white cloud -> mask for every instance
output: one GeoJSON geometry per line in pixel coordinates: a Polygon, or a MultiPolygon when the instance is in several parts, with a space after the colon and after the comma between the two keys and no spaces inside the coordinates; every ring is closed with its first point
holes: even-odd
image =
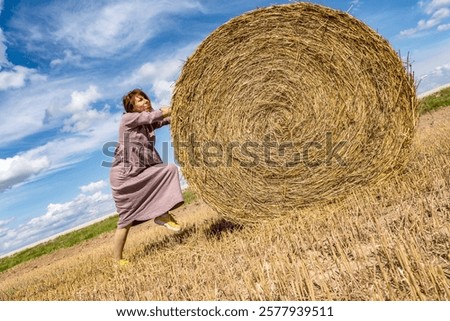
{"type": "Polygon", "coordinates": [[[71,100],[67,105],[59,104],[50,105],[47,111],[49,117],[57,118],[66,117],[63,121],[62,133],[78,133],[90,130],[96,123],[107,120],[110,116],[109,111],[109,107],[107,106],[102,110],[98,110],[92,107],[93,104],[102,98],[97,86],[91,85],[84,91],[73,91],[71,94],[71,100]]]}
{"type": "Polygon", "coordinates": [[[82,192],[83,193],[92,193],[97,192],[103,189],[108,186],[106,182],[103,180],[99,180],[101,181],[93,182],[92,182],[86,185],[80,187],[80,189],[82,192]]]}
{"type": "MultiPolygon", "coordinates": [[[[23,6],[19,9],[14,26],[16,31],[14,35],[24,42],[30,51],[43,51],[42,42],[48,43],[51,47],[57,44],[61,45],[73,55],[87,57],[111,57],[120,53],[129,55],[139,49],[141,45],[161,32],[165,30],[165,26],[172,24],[174,20],[166,19],[168,15],[181,13],[185,15],[189,12],[201,10],[201,6],[198,0],[184,0],[175,2],[166,0],[138,0],[130,1],[120,0],[86,1],[73,0],[69,1],[55,1],[39,8],[33,7],[33,9],[23,6]]],[[[53,65],[61,64],[63,60],[53,59],[53,65]]]]}
{"type": "Polygon", "coordinates": [[[43,239],[62,232],[88,222],[105,216],[114,213],[115,209],[111,194],[103,192],[99,182],[85,185],[84,192],[76,196],[74,199],[64,203],[50,203],[45,214],[31,219],[27,222],[14,228],[10,228],[0,225],[0,255],[13,251],[43,239]]]}
{"type": "MultiPolygon", "coordinates": [[[[122,94],[132,88],[121,79],[129,78],[130,72],[126,65],[119,69],[123,74],[119,76],[109,71],[99,62],[96,66],[102,70],[80,68],[75,74],[72,70],[67,73],[52,76],[51,72],[59,72],[51,69],[48,79],[43,78],[35,70],[19,66],[0,72],[0,89],[8,89],[1,92],[0,145],[6,146],[37,133],[60,128],[63,134],[84,134],[101,122],[110,120],[111,116],[108,111],[93,105],[104,99],[106,104],[112,99],[118,102],[122,94]],[[20,95],[12,89],[20,87],[20,95]]],[[[32,42],[43,50],[52,51],[52,43],[58,42],[55,52],[59,51],[61,41],[69,42],[73,45],[64,46],[64,58],[53,60],[53,66],[57,67],[70,62],[77,65],[85,51],[77,47],[77,41],[89,43],[88,39],[97,35],[83,34],[92,23],[83,23],[89,20],[95,21],[112,18],[111,25],[121,24],[113,19],[113,14],[125,14],[133,26],[139,26],[140,32],[131,32],[133,40],[123,42],[119,35],[115,37],[113,31],[100,31],[99,38],[105,38],[109,32],[113,34],[111,43],[101,45],[107,47],[122,44],[127,52],[135,50],[140,41],[148,36],[147,31],[151,34],[154,28],[162,28],[162,24],[158,24],[160,18],[183,11],[191,12],[201,7],[197,1],[191,0],[174,3],[170,1],[100,1],[96,2],[76,1],[55,2],[43,6],[29,6],[19,5],[11,22],[12,26],[7,35],[16,46],[21,44],[16,38],[21,38],[25,46],[32,42]],[[67,29],[64,37],[58,40],[52,32],[57,32],[63,24],[79,27],[71,32],[67,29]],[[148,10],[155,19],[139,20],[140,15],[148,10]],[[129,8],[123,13],[115,12],[123,6],[129,8]],[[36,15],[42,19],[36,23],[36,15]],[[130,7],[134,4],[134,12],[130,7]]],[[[171,87],[188,52],[177,61],[160,63],[156,62],[157,69],[149,74],[143,69],[136,85],[140,87],[144,84],[152,84],[156,96],[156,107],[160,103],[166,104],[170,103],[171,87]]],[[[40,52],[35,55],[41,59],[47,57],[40,52]]]]}
{"type": "Polygon", "coordinates": [[[404,30],[400,32],[400,36],[405,37],[410,37],[418,34],[418,33],[434,29],[434,28],[438,31],[443,31],[448,30],[447,25],[445,21],[450,15],[450,0],[433,0],[428,2],[422,1],[419,2],[419,5],[424,13],[429,16],[425,19],[420,19],[416,27],[404,30]]]}
{"type": "MultiPolygon", "coordinates": [[[[50,105],[68,105],[70,97],[70,89],[71,85],[63,81],[46,81],[36,82],[29,86],[22,88],[19,92],[15,90],[11,90],[0,92],[0,98],[2,102],[0,105],[0,114],[1,112],[0,123],[1,132],[0,139],[0,146],[16,142],[28,136],[44,130],[50,129],[46,123],[46,112],[50,105]]],[[[57,123],[52,126],[58,126],[61,124],[57,123]]]]}
{"type": "MultiPolygon", "coordinates": [[[[47,159],[48,165],[25,175],[21,172],[11,172],[3,189],[28,181],[30,178],[37,179],[43,178],[46,174],[74,164],[89,157],[92,152],[101,150],[104,143],[116,140],[120,120],[121,112],[111,113],[109,106],[105,104],[102,109],[92,107],[107,95],[117,95],[118,91],[123,92],[122,88],[130,88],[145,83],[151,84],[151,90],[156,97],[155,106],[166,105],[170,103],[172,86],[186,58],[195,49],[196,43],[175,51],[171,57],[146,63],[132,73],[132,77],[119,84],[114,84],[114,79],[109,85],[110,89],[87,84],[84,89],[70,90],[75,83],[84,82],[82,78],[59,81],[55,80],[28,89],[15,105],[17,109],[12,112],[8,111],[0,122],[2,127],[2,135],[0,140],[17,139],[45,129],[48,121],[61,131],[61,137],[54,138],[41,145],[21,153],[21,157],[31,160],[47,159]],[[41,87],[48,91],[42,92],[41,87]]],[[[12,98],[5,106],[16,101],[12,98]]]]}
{"type": "Polygon", "coordinates": [[[47,80],[34,83],[21,89],[20,93],[12,90],[1,93],[0,111],[2,115],[0,122],[1,133],[0,138],[0,145],[7,145],[34,134],[56,128],[61,128],[63,132],[79,134],[88,131],[98,123],[111,117],[107,106],[97,110],[93,105],[105,97],[96,85],[89,85],[88,76],[47,80]]]}
{"type": "Polygon", "coordinates": [[[89,109],[80,113],[75,113],[69,118],[64,120],[64,125],[61,132],[68,133],[80,133],[91,130],[93,126],[99,122],[104,121],[108,121],[110,114],[106,112],[95,110],[97,109],[89,109]]]}
{"type": "MultiPolygon", "coordinates": [[[[85,117],[83,121],[88,121],[86,128],[82,128],[81,118],[75,121],[72,125],[77,127],[73,129],[80,129],[74,136],[72,131],[71,136],[55,139],[13,157],[5,159],[0,159],[0,192],[24,182],[34,179],[42,178],[47,174],[60,169],[74,164],[88,157],[92,152],[101,150],[104,143],[116,139],[117,131],[120,119],[120,115],[115,115],[103,112],[101,117],[93,117],[89,120],[85,117]]],[[[91,114],[88,110],[87,114],[91,114]]]]}
{"type": "Polygon", "coordinates": [[[151,89],[156,97],[156,100],[153,105],[168,105],[170,102],[172,90],[172,85],[176,78],[177,73],[181,70],[182,62],[175,58],[162,61],[158,61],[144,64],[132,74],[133,76],[126,80],[125,83],[128,87],[141,87],[141,84],[151,84],[151,89]]]}
{"type": "Polygon", "coordinates": [[[430,1],[419,1],[419,5],[428,15],[432,14],[437,10],[443,7],[445,7],[450,6],[450,0],[434,0],[430,1]]]}
{"type": "Polygon", "coordinates": [[[432,22],[430,24],[433,26],[437,25],[441,21],[446,18],[450,16],[450,9],[448,8],[441,8],[439,9],[433,13],[431,18],[432,19],[428,20],[432,22]]]}
{"type": "Polygon", "coordinates": [[[111,213],[112,209],[111,205],[105,207],[109,210],[105,212],[105,208],[101,206],[106,202],[111,203],[112,199],[111,195],[104,194],[100,190],[91,195],[80,194],[74,199],[65,203],[48,204],[47,211],[44,215],[31,219],[27,224],[35,228],[38,227],[40,231],[45,230],[45,226],[54,225],[67,226],[67,220],[78,220],[78,216],[91,217],[101,211],[103,215],[111,213]]]}
{"type": "Polygon", "coordinates": [[[7,220],[0,220],[0,228],[4,228],[2,227],[5,226],[11,222],[12,220],[13,222],[13,218],[11,218],[7,220]]]}
{"type": "Polygon", "coordinates": [[[6,40],[6,39],[3,33],[3,31],[0,27],[0,66],[5,66],[9,65],[8,58],[7,60],[6,50],[7,48],[5,44],[6,40]]]}
{"type": "Polygon", "coordinates": [[[446,65],[436,67],[434,71],[433,70],[433,74],[440,76],[441,76],[446,73],[449,74],[450,74],[450,64],[446,64],[446,65]]]}
{"type": "Polygon", "coordinates": [[[450,30],[450,23],[448,24],[443,24],[438,26],[437,29],[439,31],[445,31],[450,30]]]}
{"type": "Polygon", "coordinates": [[[58,104],[60,105],[53,105],[48,108],[48,111],[51,115],[56,116],[71,113],[78,113],[89,109],[90,105],[95,102],[103,96],[98,92],[98,87],[94,85],[90,85],[89,88],[84,91],[78,91],[76,90],[71,93],[71,98],[70,102],[66,105],[58,104]]]}
{"type": "Polygon", "coordinates": [[[5,70],[0,69],[0,91],[10,89],[20,88],[25,86],[27,81],[39,81],[47,79],[44,75],[39,75],[35,69],[32,69],[21,66],[13,66],[12,68],[8,68],[5,70]]]}
{"type": "Polygon", "coordinates": [[[183,62],[176,57],[166,60],[158,61],[151,63],[146,63],[139,69],[137,73],[137,77],[140,77],[140,81],[159,79],[169,79],[173,78],[177,75],[181,68],[183,62]]]}
{"type": "MultiPolygon", "coordinates": [[[[27,81],[38,81],[45,80],[45,76],[38,74],[37,70],[28,68],[21,66],[16,66],[10,63],[7,57],[7,49],[6,42],[7,40],[2,29],[0,27],[0,91],[11,89],[24,87],[27,81]]],[[[0,3],[0,14],[3,7],[3,0],[0,3]]]]}
{"type": "Polygon", "coordinates": [[[50,167],[50,162],[48,158],[44,156],[42,156],[35,158],[29,157],[26,155],[17,155],[15,156],[4,159],[0,159],[0,192],[12,187],[36,175],[42,171],[50,167]]]}
{"type": "Polygon", "coordinates": [[[419,94],[436,88],[445,84],[450,83],[450,63],[447,64],[435,67],[430,73],[421,76],[419,87],[419,94]]]}
{"type": "Polygon", "coordinates": [[[79,65],[81,64],[82,56],[80,55],[75,54],[70,50],[64,50],[64,57],[62,58],[55,59],[50,62],[50,66],[52,67],[56,67],[69,64],[74,65],[79,65]]]}
{"type": "Polygon", "coordinates": [[[170,104],[171,95],[174,83],[186,58],[192,53],[197,43],[181,48],[160,60],[144,63],[134,71],[125,73],[133,75],[125,81],[112,79],[107,83],[96,80],[104,86],[100,89],[96,84],[84,84],[84,88],[80,88],[81,84],[85,83],[84,77],[48,81],[28,88],[23,92],[17,101],[17,95],[11,94],[11,98],[5,100],[3,106],[15,105],[13,110],[3,109],[4,116],[0,121],[2,132],[0,143],[9,144],[13,141],[44,130],[48,128],[59,128],[61,135],[20,154],[30,160],[42,159],[48,160],[48,166],[39,171],[23,175],[19,172],[9,177],[9,187],[27,181],[31,178],[36,179],[44,178],[47,174],[74,164],[89,157],[92,152],[101,150],[104,143],[116,140],[121,115],[121,111],[116,113],[111,113],[109,106],[105,104],[102,109],[98,109],[98,104],[101,99],[109,99],[112,94],[119,103],[120,98],[118,94],[130,89],[134,86],[139,87],[143,84],[151,84],[151,90],[155,99],[155,107],[170,104]]]}
{"type": "Polygon", "coordinates": [[[420,94],[445,84],[450,83],[450,74],[446,71],[450,63],[450,57],[447,52],[450,52],[450,39],[446,38],[440,41],[435,41],[428,45],[421,46],[410,53],[410,61],[412,61],[412,65],[416,81],[420,83],[418,87],[418,93],[420,94]]]}
{"type": "Polygon", "coordinates": [[[144,84],[151,84],[151,90],[156,98],[155,105],[159,106],[170,104],[173,86],[177,78],[186,59],[194,50],[197,47],[198,43],[192,43],[176,51],[162,59],[144,63],[137,69],[131,72],[132,76],[122,83],[122,86],[130,88],[133,87],[140,87],[144,84]]]}
{"type": "Polygon", "coordinates": [[[76,135],[72,135],[67,137],[53,140],[43,145],[27,151],[25,154],[35,158],[45,156],[49,159],[52,165],[48,170],[54,170],[71,165],[85,159],[91,152],[101,150],[103,144],[116,138],[120,119],[120,115],[105,114],[105,118],[97,121],[93,122],[92,126],[76,135]]]}
{"type": "Polygon", "coordinates": [[[74,91],[71,96],[70,104],[66,108],[66,112],[75,113],[83,111],[88,109],[90,104],[95,102],[97,99],[102,98],[96,86],[91,85],[86,91],[82,92],[78,91],[74,91]]]}

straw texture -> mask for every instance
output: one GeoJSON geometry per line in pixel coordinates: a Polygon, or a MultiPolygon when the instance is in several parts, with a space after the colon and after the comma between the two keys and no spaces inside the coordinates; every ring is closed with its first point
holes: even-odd
{"type": "Polygon", "coordinates": [[[285,215],[302,207],[330,201],[344,196],[356,187],[378,183],[400,169],[408,159],[409,149],[417,120],[417,104],[413,76],[387,41],[363,23],[346,13],[310,3],[301,2],[255,10],[235,18],[218,28],[206,38],[186,62],[176,83],[172,99],[172,129],[176,155],[187,181],[212,208],[231,220],[241,222],[263,220],[276,216],[285,215]]]}

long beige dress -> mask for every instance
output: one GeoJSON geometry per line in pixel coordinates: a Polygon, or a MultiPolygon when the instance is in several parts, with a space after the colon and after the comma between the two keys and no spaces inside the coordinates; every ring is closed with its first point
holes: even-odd
{"type": "Polygon", "coordinates": [[[154,130],[170,123],[170,118],[163,118],[160,109],[148,112],[125,113],[122,118],[119,130],[119,143],[116,148],[114,160],[110,173],[110,182],[113,196],[119,216],[118,228],[122,228],[131,225],[135,225],[147,221],[165,213],[170,210],[175,208],[182,204],[183,200],[177,167],[173,164],[164,164],[155,148],[155,137],[154,130]]]}

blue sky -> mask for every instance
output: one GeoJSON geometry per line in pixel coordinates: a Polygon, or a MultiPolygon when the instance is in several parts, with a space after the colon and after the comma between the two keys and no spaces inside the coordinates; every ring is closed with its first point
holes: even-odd
{"type": "MultiPolygon", "coordinates": [[[[291,1],[239,0],[181,0],[177,1],[157,0],[68,0],[64,1],[34,0],[0,0],[0,256],[64,231],[110,214],[115,210],[109,187],[109,167],[102,166],[102,162],[110,162],[113,148],[104,149],[117,139],[117,131],[122,111],[121,96],[137,86],[149,93],[155,107],[170,104],[171,93],[184,61],[212,31],[233,17],[258,7],[287,3],[291,1]]],[[[379,32],[404,56],[409,52],[417,81],[420,80],[419,93],[450,82],[450,0],[398,1],[385,0],[335,1],[330,0],[315,2],[340,10],[347,11],[379,32]]],[[[158,129],[158,148],[168,162],[173,162],[173,150],[170,146],[169,128],[158,129]]]]}

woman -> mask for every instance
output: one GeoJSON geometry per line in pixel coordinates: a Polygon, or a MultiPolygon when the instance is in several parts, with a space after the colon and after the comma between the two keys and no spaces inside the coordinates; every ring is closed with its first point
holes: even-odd
{"type": "Polygon", "coordinates": [[[179,232],[180,227],[169,211],[181,205],[183,201],[177,167],[172,164],[164,164],[155,148],[155,137],[154,130],[170,123],[171,108],[162,108],[158,110],[153,110],[150,99],[141,89],[134,89],[122,98],[125,112],[121,120],[119,131],[119,143],[115,151],[115,156],[110,175],[110,180],[113,196],[119,216],[118,226],[114,238],[114,257],[121,266],[129,262],[122,259],[122,253],[130,227],[144,222],[153,219],[155,223],[179,232]]]}

